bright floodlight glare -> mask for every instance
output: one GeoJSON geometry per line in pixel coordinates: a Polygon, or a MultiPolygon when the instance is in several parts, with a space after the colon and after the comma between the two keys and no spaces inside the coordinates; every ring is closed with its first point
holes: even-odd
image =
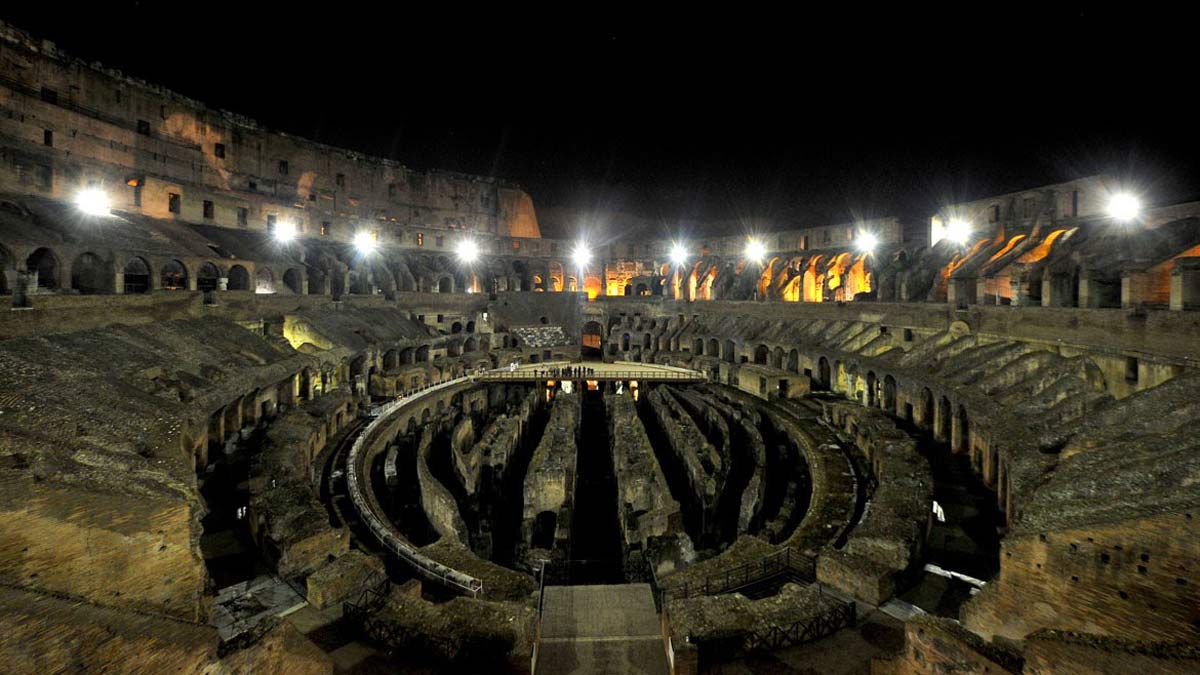
{"type": "Polygon", "coordinates": [[[457,245],[457,255],[462,262],[469,263],[475,262],[479,256],[479,248],[477,243],[472,239],[465,239],[457,245]]]}
{"type": "Polygon", "coordinates": [[[374,251],[376,247],[376,242],[374,236],[369,232],[364,231],[356,234],[353,240],[355,246],[359,253],[364,254],[368,254],[374,251]]]}
{"type": "Polygon", "coordinates": [[[766,254],[766,249],[763,243],[754,239],[748,241],[745,250],[745,255],[749,260],[760,263],[766,254]]]}
{"type": "Polygon", "coordinates": [[[290,242],[297,236],[297,229],[294,223],[287,221],[276,223],[273,234],[274,238],[278,243],[285,244],[290,242]]]}
{"type": "Polygon", "coordinates": [[[869,232],[859,232],[856,240],[857,248],[864,253],[873,253],[878,244],[878,238],[873,234],[869,232]]]}
{"type": "Polygon", "coordinates": [[[572,253],[573,260],[577,267],[585,267],[590,261],[591,257],[591,253],[586,244],[581,242],[582,243],[577,244],[572,253]]]}
{"type": "Polygon", "coordinates": [[[108,197],[104,191],[98,188],[88,188],[78,193],[75,199],[75,203],[78,209],[86,214],[96,216],[106,216],[110,215],[110,205],[108,197]]]}
{"type": "Polygon", "coordinates": [[[688,255],[686,248],[681,244],[675,244],[670,253],[670,258],[675,265],[682,265],[686,262],[688,255]]]}
{"type": "Polygon", "coordinates": [[[960,219],[952,219],[949,223],[946,229],[946,238],[957,244],[962,245],[967,243],[971,234],[971,227],[969,223],[960,219]]]}
{"type": "Polygon", "coordinates": [[[1121,222],[1128,222],[1133,220],[1138,217],[1141,209],[1140,200],[1132,195],[1121,193],[1112,196],[1107,207],[1108,214],[1113,218],[1121,222]]]}

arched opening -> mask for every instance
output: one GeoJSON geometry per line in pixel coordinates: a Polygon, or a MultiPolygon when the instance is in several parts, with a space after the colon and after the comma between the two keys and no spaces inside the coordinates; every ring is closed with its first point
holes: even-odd
{"type": "Polygon", "coordinates": [[[623,296],[633,296],[633,288],[630,284],[625,284],[623,288],[623,296]]]}
{"type": "Polygon", "coordinates": [[[442,293],[453,293],[453,277],[445,276],[438,281],[437,292],[442,293]]]}
{"type": "Polygon", "coordinates": [[[187,290],[188,277],[186,268],[179,260],[172,260],[163,266],[160,273],[161,288],[164,290],[187,290]]]}
{"type": "Polygon", "coordinates": [[[927,387],[922,389],[917,418],[916,422],[920,427],[931,431],[933,427],[934,399],[931,390],[927,387]]]}
{"type": "Polygon", "coordinates": [[[71,288],[84,295],[97,294],[106,292],[110,289],[111,276],[104,262],[95,254],[87,252],[77,257],[72,265],[71,274],[71,288]]]}
{"type": "Polygon", "coordinates": [[[315,266],[307,268],[308,286],[308,294],[313,295],[320,295],[325,293],[327,281],[327,274],[325,270],[315,266]]]}
{"type": "Polygon", "coordinates": [[[476,324],[474,320],[471,320],[466,323],[465,330],[468,333],[474,333],[476,329],[476,324]]]}
{"type": "Polygon", "coordinates": [[[227,285],[227,289],[233,291],[245,291],[250,289],[250,277],[247,269],[240,265],[234,265],[230,268],[227,285]]]}
{"type": "Polygon", "coordinates": [[[463,326],[461,322],[456,321],[451,324],[451,333],[456,334],[461,333],[463,329],[463,326]]]}
{"type": "Polygon", "coordinates": [[[755,348],[754,355],[754,363],[758,365],[767,365],[769,352],[769,348],[765,345],[759,345],[755,348]]]}
{"type": "Polygon", "coordinates": [[[463,343],[463,352],[472,352],[476,351],[476,341],[474,337],[468,337],[463,343]]]}
{"type": "Polygon", "coordinates": [[[259,294],[271,294],[275,293],[275,282],[273,274],[269,267],[263,266],[256,269],[255,280],[255,292],[259,294]]]}
{"type": "Polygon", "coordinates": [[[531,536],[531,547],[537,549],[543,549],[548,550],[553,548],[556,529],[557,513],[550,511],[541,511],[535,518],[533,525],[531,536]]]}
{"type": "Polygon", "coordinates": [[[414,361],[415,350],[411,347],[403,348],[399,353],[399,364],[406,365],[412,365],[414,361]]]}
{"type": "Polygon", "coordinates": [[[693,354],[698,355],[703,355],[704,341],[700,338],[696,338],[693,342],[692,350],[693,354]]]}
{"type": "Polygon", "coordinates": [[[889,374],[885,376],[883,383],[883,397],[882,406],[889,414],[896,414],[896,383],[894,377],[889,374]]]}
{"type": "Polygon", "coordinates": [[[151,272],[149,264],[143,259],[139,257],[132,257],[125,265],[123,271],[123,285],[125,294],[137,294],[149,292],[151,285],[151,272]]]}
{"type": "Polygon", "coordinates": [[[964,406],[959,405],[955,414],[952,443],[954,451],[958,453],[965,453],[969,451],[970,447],[970,426],[968,416],[964,406]]]}
{"type": "Polygon", "coordinates": [[[721,354],[720,347],[720,342],[715,338],[710,338],[708,342],[708,348],[705,353],[708,356],[716,358],[720,358],[721,354]]]}
{"type": "Polygon", "coordinates": [[[383,366],[384,370],[396,370],[399,366],[399,351],[394,349],[386,351],[383,357],[383,366]]]}
{"type": "Polygon", "coordinates": [[[596,321],[588,321],[583,325],[581,355],[585,358],[600,358],[603,353],[603,329],[601,324],[596,321]]]}
{"type": "Polygon", "coordinates": [[[648,333],[644,334],[642,345],[643,349],[650,349],[653,343],[652,340],[653,339],[651,334],[648,333]]]}
{"type": "Polygon", "coordinates": [[[638,296],[649,296],[649,291],[648,286],[644,283],[638,283],[635,289],[635,294],[638,296]]]}
{"type": "Polygon", "coordinates": [[[622,335],[621,346],[621,351],[629,351],[630,347],[630,334],[626,333],[622,335]]]}
{"type": "Polygon", "coordinates": [[[37,273],[37,288],[52,290],[59,288],[59,271],[60,267],[57,257],[49,248],[38,248],[26,260],[26,271],[37,273]]]}
{"type": "Polygon", "coordinates": [[[724,344],[723,356],[725,361],[733,364],[736,360],[736,351],[734,342],[731,340],[726,340],[724,344]]]}
{"type": "Polygon", "coordinates": [[[865,404],[869,407],[875,407],[877,398],[876,395],[877,379],[875,373],[872,371],[868,371],[866,382],[866,391],[865,404]]]}
{"type": "Polygon", "coordinates": [[[283,276],[284,286],[292,293],[297,295],[302,294],[303,287],[300,272],[294,268],[287,269],[283,276]]]}
{"type": "Polygon", "coordinates": [[[824,390],[829,390],[831,387],[831,370],[829,362],[826,357],[823,356],[818,359],[818,388],[824,390]]]}
{"type": "Polygon", "coordinates": [[[951,438],[951,404],[948,398],[944,396],[939,399],[935,419],[935,438],[940,441],[945,442],[949,442],[951,438]]]}
{"type": "Polygon", "coordinates": [[[786,369],[791,372],[795,373],[799,373],[799,352],[796,348],[789,352],[787,359],[787,364],[786,369]]]}
{"type": "Polygon", "coordinates": [[[7,275],[5,273],[6,270],[14,269],[14,265],[12,256],[10,252],[2,246],[0,246],[0,295],[8,294],[13,290],[8,287],[7,275]]]}
{"type": "Polygon", "coordinates": [[[214,291],[218,289],[220,273],[216,265],[210,262],[204,262],[197,271],[197,290],[202,291],[214,291]]]}
{"type": "Polygon", "coordinates": [[[783,364],[785,356],[782,348],[777,347],[772,351],[771,366],[777,369],[783,369],[783,364]]]}
{"type": "Polygon", "coordinates": [[[429,361],[429,348],[426,344],[417,348],[415,356],[415,363],[425,363],[429,361]]]}

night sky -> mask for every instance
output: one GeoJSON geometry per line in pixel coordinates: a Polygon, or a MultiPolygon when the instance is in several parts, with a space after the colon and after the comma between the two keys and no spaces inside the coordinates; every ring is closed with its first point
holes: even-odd
{"type": "Polygon", "coordinates": [[[618,10],[609,5],[558,5],[559,9],[484,15],[463,5],[438,15],[334,3],[245,12],[245,5],[115,2],[80,13],[55,4],[0,10],[0,18],[58,42],[59,47],[220,107],[249,115],[267,127],[401,161],[409,166],[499,176],[518,182],[532,194],[549,232],[566,234],[581,221],[605,221],[610,213],[636,214],[653,235],[731,227],[715,223],[817,225],[888,214],[923,220],[940,205],[1105,171],[1131,183],[1153,204],[1200,198],[1195,63],[1189,17],[1097,3],[1056,9],[1007,3],[993,7],[877,10],[859,2],[844,11],[817,11],[798,3],[786,14],[733,17],[733,4],[706,16],[694,9],[650,17],[645,8],[618,10]]]}

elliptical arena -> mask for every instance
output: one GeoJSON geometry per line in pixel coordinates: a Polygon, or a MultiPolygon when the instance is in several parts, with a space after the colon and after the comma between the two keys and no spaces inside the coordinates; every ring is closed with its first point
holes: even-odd
{"type": "Polygon", "coordinates": [[[1200,204],[1143,205],[1103,175],[941,208],[924,223],[888,219],[690,240],[541,238],[533,200],[517,186],[484,177],[428,172],[293,137],[71,56],[14,28],[0,25],[0,425],[0,671],[108,670],[122,672],[755,672],[769,665],[781,672],[1197,672],[1200,623],[1200,441],[1200,204]]]}

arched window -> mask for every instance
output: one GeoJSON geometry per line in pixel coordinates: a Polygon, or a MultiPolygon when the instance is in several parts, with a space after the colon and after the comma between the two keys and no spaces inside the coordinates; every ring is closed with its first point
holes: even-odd
{"type": "Polygon", "coordinates": [[[145,260],[139,257],[133,257],[125,264],[123,272],[124,294],[138,294],[148,292],[151,286],[151,274],[149,265],[145,260]]]}
{"type": "Polygon", "coordinates": [[[283,281],[286,288],[293,293],[298,295],[302,293],[303,287],[300,272],[296,268],[292,268],[285,271],[283,281]]]}
{"type": "Polygon", "coordinates": [[[71,271],[71,288],[82,294],[96,294],[108,291],[110,287],[112,276],[103,261],[96,254],[85,252],[75,259],[71,271]]]}
{"type": "Polygon", "coordinates": [[[160,274],[161,288],[164,290],[187,290],[188,278],[186,267],[179,260],[172,260],[163,266],[160,274]]]}
{"type": "Polygon", "coordinates": [[[197,273],[197,290],[204,291],[214,291],[218,289],[220,273],[217,267],[212,262],[205,262],[199,269],[197,273]]]}
{"type": "Polygon", "coordinates": [[[49,248],[38,248],[26,259],[26,270],[38,273],[37,284],[38,288],[49,289],[59,289],[59,271],[60,267],[57,257],[49,248]]]}
{"type": "Polygon", "coordinates": [[[263,266],[256,269],[256,275],[255,292],[259,294],[270,294],[275,293],[275,283],[273,274],[269,267],[263,266]]]}
{"type": "Polygon", "coordinates": [[[227,290],[239,290],[244,291],[250,289],[250,277],[246,268],[240,265],[234,265],[230,268],[227,286],[227,290]]]}

